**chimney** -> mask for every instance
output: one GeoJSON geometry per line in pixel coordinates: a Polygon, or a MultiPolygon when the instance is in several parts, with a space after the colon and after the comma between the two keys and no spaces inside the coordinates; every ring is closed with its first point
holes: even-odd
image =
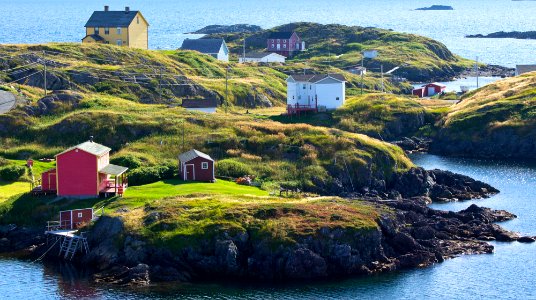
{"type": "Polygon", "coordinates": [[[125,7],[125,13],[127,13],[131,10],[130,9],[127,5],[127,7],[125,7]]]}
{"type": "Polygon", "coordinates": [[[107,12],[109,11],[109,6],[107,5],[105,6],[104,7],[104,11],[107,12]]]}
{"type": "Polygon", "coordinates": [[[93,143],[94,137],[95,136],[90,136],[90,142],[93,143]]]}

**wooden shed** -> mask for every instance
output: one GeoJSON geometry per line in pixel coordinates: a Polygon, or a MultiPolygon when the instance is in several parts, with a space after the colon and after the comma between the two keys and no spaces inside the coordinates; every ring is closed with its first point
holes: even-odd
{"type": "Polygon", "coordinates": [[[79,209],[64,211],[60,211],[60,228],[64,230],[70,230],[77,229],[91,222],[94,218],[94,212],[92,208],[87,208],[83,209],[79,209]]]}
{"type": "Polygon", "coordinates": [[[437,94],[443,93],[446,89],[446,85],[439,83],[431,83],[424,85],[421,87],[413,89],[412,94],[417,96],[421,98],[427,97],[431,97],[437,94]]]}
{"type": "Polygon", "coordinates": [[[190,181],[215,182],[215,171],[214,160],[208,155],[197,150],[193,149],[179,155],[179,175],[182,180],[190,181]]]}

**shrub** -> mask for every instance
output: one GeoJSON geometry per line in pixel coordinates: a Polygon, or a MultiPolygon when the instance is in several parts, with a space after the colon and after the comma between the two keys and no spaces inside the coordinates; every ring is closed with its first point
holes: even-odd
{"type": "Polygon", "coordinates": [[[157,166],[149,167],[140,167],[134,170],[129,173],[129,185],[134,186],[142,185],[151,183],[156,182],[161,180],[173,178],[175,172],[176,166],[172,164],[166,164],[157,166]]]}
{"type": "Polygon", "coordinates": [[[217,161],[216,168],[218,176],[223,176],[236,178],[241,177],[245,175],[252,175],[253,171],[249,166],[243,163],[236,161],[232,159],[225,159],[218,162],[217,161]]]}
{"type": "Polygon", "coordinates": [[[142,160],[138,157],[131,154],[127,154],[125,155],[116,157],[111,159],[111,163],[127,167],[130,169],[135,169],[141,166],[142,164],[142,160]]]}
{"type": "Polygon", "coordinates": [[[18,179],[25,174],[25,167],[21,166],[11,165],[7,166],[0,169],[0,178],[4,180],[5,181],[14,181],[18,179]]]}

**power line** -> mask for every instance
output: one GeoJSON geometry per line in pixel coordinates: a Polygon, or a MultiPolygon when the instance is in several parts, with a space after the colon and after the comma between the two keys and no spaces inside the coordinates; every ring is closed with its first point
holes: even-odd
{"type": "Polygon", "coordinates": [[[5,84],[9,84],[14,83],[27,78],[39,73],[43,72],[41,71],[42,70],[38,71],[24,77],[20,78],[19,79],[4,83],[5,84]]]}

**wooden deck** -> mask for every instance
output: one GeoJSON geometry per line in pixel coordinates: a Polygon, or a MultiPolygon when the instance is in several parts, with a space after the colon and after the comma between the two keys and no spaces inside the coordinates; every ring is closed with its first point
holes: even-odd
{"type": "Polygon", "coordinates": [[[318,109],[316,106],[306,105],[294,104],[296,105],[288,105],[287,108],[287,114],[290,115],[299,115],[301,114],[299,113],[312,111],[317,113],[318,109]]]}

